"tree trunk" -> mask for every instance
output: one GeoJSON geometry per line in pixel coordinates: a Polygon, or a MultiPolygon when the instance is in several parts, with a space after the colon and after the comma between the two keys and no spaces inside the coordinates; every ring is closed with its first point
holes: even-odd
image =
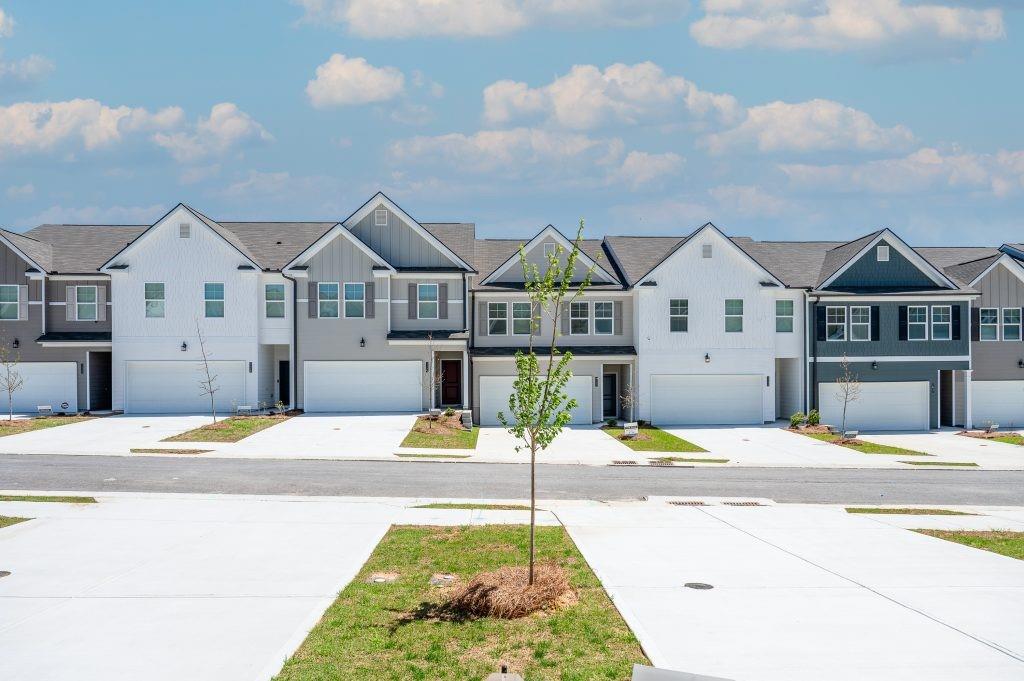
{"type": "Polygon", "coordinates": [[[530,542],[529,573],[528,584],[532,586],[534,582],[535,552],[535,526],[536,490],[536,444],[535,439],[531,439],[531,466],[530,489],[531,500],[530,501],[530,542]]]}

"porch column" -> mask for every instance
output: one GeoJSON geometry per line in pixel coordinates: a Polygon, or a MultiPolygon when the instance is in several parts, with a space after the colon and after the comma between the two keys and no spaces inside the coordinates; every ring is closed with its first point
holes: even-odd
{"type": "Polygon", "coordinates": [[[964,370],[964,391],[965,427],[967,429],[973,428],[972,401],[972,370],[964,370]]]}
{"type": "Polygon", "coordinates": [[[462,400],[463,409],[470,409],[469,398],[468,400],[469,374],[469,361],[468,350],[464,349],[462,352],[462,378],[461,382],[462,400]]]}

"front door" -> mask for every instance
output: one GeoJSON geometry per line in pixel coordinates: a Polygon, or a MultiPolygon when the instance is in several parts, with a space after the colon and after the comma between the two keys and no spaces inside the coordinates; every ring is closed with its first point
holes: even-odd
{"type": "Polygon", "coordinates": [[[461,405],[462,399],[462,364],[461,360],[441,360],[441,406],[452,406],[461,405]]]}
{"type": "Polygon", "coordinates": [[[89,409],[93,411],[106,411],[112,408],[112,396],[111,392],[112,382],[112,371],[111,352],[102,352],[90,351],[88,355],[89,373],[89,393],[88,397],[89,409]]]}
{"type": "Polygon", "coordinates": [[[290,361],[278,361],[278,372],[279,400],[287,406],[291,403],[290,396],[290,361]]]}
{"type": "Polygon", "coordinates": [[[617,374],[604,374],[603,379],[603,416],[606,418],[618,417],[618,405],[617,374]]]}

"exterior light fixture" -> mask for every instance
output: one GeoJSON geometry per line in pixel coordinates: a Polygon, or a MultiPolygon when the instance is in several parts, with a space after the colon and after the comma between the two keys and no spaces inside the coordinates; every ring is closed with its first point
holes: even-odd
{"type": "Polygon", "coordinates": [[[12,343],[12,347],[16,349],[20,347],[20,340],[17,338],[15,338],[12,343]]]}
{"type": "Polygon", "coordinates": [[[360,347],[365,347],[366,345],[366,343],[365,338],[361,337],[359,343],[360,347]]]}
{"type": "Polygon", "coordinates": [[[707,352],[704,357],[705,364],[706,363],[710,363],[711,359],[709,354],[707,352]]]}
{"type": "MultiPolygon", "coordinates": [[[[1019,359],[1017,364],[1018,368],[1020,368],[1024,369],[1024,359],[1019,359]]],[[[14,347],[17,347],[17,340],[15,340],[15,344],[14,347]]]]}
{"type": "Polygon", "coordinates": [[[877,370],[878,368],[878,363],[877,361],[873,361],[872,364],[872,368],[873,370],[877,370]]]}
{"type": "Polygon", "coordinates": [[[250,362],[248,362],[248,372],[251,374],[253,371],[253,364],[250,360],[250,362]]]}
{"type": "Polygon", "coordinates": [[[182,352],[186,352],[187,350],[187,342],[183,341],[180,348],[182,352]]]}

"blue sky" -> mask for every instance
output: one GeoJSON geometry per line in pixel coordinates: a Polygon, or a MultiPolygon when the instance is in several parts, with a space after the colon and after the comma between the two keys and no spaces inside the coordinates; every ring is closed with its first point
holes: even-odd
{"type": "Polygon", "coordinates": [[[380,188],[422,221],[474,221],[482,236],[530,235],[549,222],[569,231],[584,216],[590,234],[685,234],[709,219],[731,234],[767,239],[852,238],[887,225],[913,244],[991,244],[1024,240],[1024,89],[1020,88],[1024,2],[972,0],[707,0],[703,2],[583,0],[283,0],[155,3],[0,0],[0,226],[21,230],[43,222],[150,223],[181,200],[219,219],[342,219],[380,188]]]}

